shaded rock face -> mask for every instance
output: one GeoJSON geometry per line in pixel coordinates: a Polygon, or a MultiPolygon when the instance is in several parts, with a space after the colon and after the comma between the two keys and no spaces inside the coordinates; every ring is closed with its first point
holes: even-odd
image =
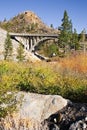
{"type": "Polygon", "coordinates": [[[87,130],[87,104],[81,104],[69,103],[67,106],[57,112],[53,114],[48,118],[46,119],[42,122],[43,128],[45,127],[46,128],[49,130],[87,130]]]}

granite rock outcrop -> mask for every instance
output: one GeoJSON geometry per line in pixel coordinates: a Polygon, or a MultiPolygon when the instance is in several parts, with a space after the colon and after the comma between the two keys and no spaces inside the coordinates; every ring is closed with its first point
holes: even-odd
{"type": "Polygon", "coordinates": [[[18,105],[19,110],[10,115],[9,113],[5,119],[1,119],[0,124],[0,130],[87,130],[87,104],[73,103],[70,101],[58,95],[44,95],[32,93],[19,92],[17,95],[17,99],[21,99],[20,98],[22,95],[22,100],[21,105],[18,105]]]}

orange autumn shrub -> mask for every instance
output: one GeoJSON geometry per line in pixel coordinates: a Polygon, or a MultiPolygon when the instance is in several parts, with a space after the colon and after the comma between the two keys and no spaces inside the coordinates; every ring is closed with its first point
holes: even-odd
{"type": "Polygon", "coordinates": [[[87,55],[81,54],[79,55],[73,56],[65,58],[62,59],[62,61],[61,59],[59,63],[62,68],[67,69],[72,71],[86,74],[87,72],[87,55]]]}

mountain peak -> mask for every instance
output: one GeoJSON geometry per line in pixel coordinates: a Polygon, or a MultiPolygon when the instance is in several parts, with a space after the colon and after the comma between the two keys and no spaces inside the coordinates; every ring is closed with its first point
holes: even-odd
{"type": "Polygon", "coordinates": [[[5,21],[0,23],[0,27],[1,27],[6,30],[10,32],[21,33],[58,33],[58,30],[52,29],[54,28],[49,27],[42,21],[40,17],[37,16],[34,12],[30,11],[24,11],[24,12],[19,14],[8,21],[5,21]]]}
{"type": "Polygon", "coordinates": [[[36,23],[43,23],[44,24],[40,18],[40,17],[35,14],[34,12],[30,11],[26,11],[23,13],[21,14],[24,14],[26,21],[30,21],[30,22],[35,24],[36,23]]]}

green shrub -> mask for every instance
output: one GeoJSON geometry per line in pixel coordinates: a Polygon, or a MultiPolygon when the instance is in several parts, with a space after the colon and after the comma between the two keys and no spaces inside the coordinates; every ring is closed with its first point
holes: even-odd
{"type": "Polygon", "coordinates": [[[51,64],[42,62],[43,63],[17,63],[9,61],[10,62],[2,61],[0,63],[0,117],[2,117],[6,115],[8,111],[11,112],[16,108],[15,96],[14,93],[18,91],[22,91],[38,93],[43,94],[53,94],[60,95],[75,102],[87,102],[87,80],[85,76],[86,75],[82,75],[79,73],[77,74],[72,71],[71,72],[68,68],[67,71],[62,72],[62,70],[56,66],[51,66],[51,64]],[[2,104],[8,104],[8,107],[3,107],[2,104]],[[8,94],[9,93],[11,94],[8,94]]]}

